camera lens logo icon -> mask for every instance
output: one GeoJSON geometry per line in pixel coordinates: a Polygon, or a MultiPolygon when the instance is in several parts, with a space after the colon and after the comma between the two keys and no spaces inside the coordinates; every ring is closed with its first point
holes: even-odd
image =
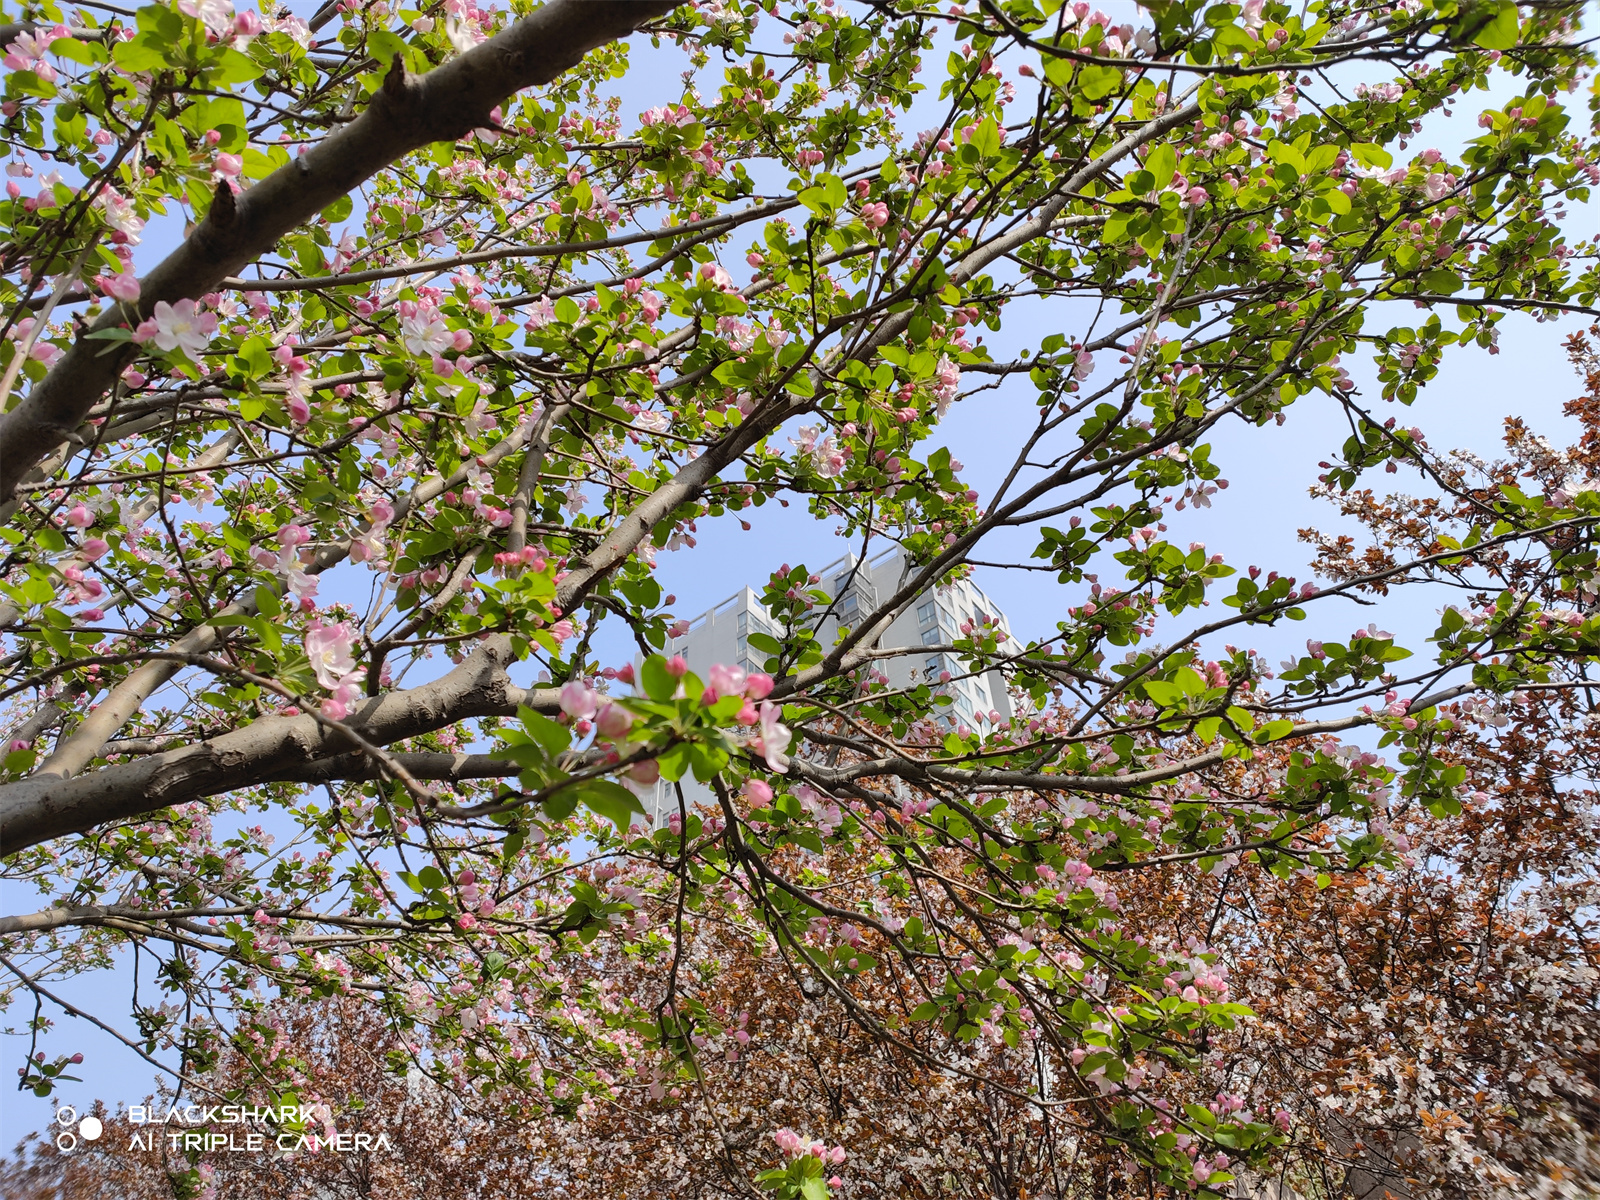
{"type": "Polygon", "coordinates": [[[100,1119],[91,1115],[78,1120],[76,1109],[69,1105],[56,1110],[55,1121],[60,1130],[55,1139],[59,1151],[69,1153],[77,1148],[80,1137],[86,1143],[98,1140],[103,1135],[103,1125],[100,1119]],[[72,1132],[75,1125],[77,1132],[72,1132]]]}

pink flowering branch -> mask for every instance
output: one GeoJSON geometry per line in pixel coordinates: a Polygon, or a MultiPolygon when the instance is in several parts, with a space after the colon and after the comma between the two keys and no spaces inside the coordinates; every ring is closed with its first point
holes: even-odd
{"type": "MultiPolygon", "coordinates": [[[[677,7],[662,0],[553,0],[528,17],[423,76],[409,77],[397,60],[362,115],[237,198],[226,182],[219,186],[208,214],[186,241],[143,279],[136,314],[141,321],[154,313],[156,305],[201,297],[276,245],[278,240],[402,155],[434,142],[452,141],[488,123],[491,110],[520,89],[550,82],[592,49],[632,33],[640,25],[677,7]]],[[[125,326],[127,317],[114,308],[96,321],[16,407],[0,418],[0,498],[8,498],[33,466],[70,437],[136,352],[130,344],[109,351],[99,335],[125,326]]]]}

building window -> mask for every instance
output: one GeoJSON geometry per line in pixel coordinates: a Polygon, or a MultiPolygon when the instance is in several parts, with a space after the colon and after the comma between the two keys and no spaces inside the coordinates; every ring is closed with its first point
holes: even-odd
{"type": "Polygon", "coordinates": [[[934,601],[930,600],[920,605],[917,610],[919,624],[924,625],[932,624],[936,620],[937,607],[934,601]]]}
{"type": "Polygon", "coordinates": [[[845,595],[840,604],[840,610],[843,617],[848,620],[853,620],[857,617],[859,609],[857,596],[852,592],[845,595]]]}
{"type": "Polygon", "coordinates": [[[849,586],[852,578],[852,574],[848,572],[837,576],[834,581],[834,588],[835,594],[842,592],[849,586]]]}
{"type": "Polygon", "coordinates": [[[930,628],[922,633],[922,643],[926,645],[938,644],[942,640],[938,628],[930,628]]]}
{"type": "Polygon", "coordinates": [[[926,659],[925,668],[927,676],[930,681],[937,681],[939,676],[944,669],[942,657],[937,655],[926,659]]]}
{"type": "Polygon", "coordinates": [[[745,611],[739,611],[737,619],[737,625],[738,631],[742,634],[746,632],[749,620],[749,614],[745,611]]]}

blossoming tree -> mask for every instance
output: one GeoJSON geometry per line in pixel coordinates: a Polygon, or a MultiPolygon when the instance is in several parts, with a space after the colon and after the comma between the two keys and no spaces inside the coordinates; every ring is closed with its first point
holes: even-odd
{"type": "MultiPolygon", "coordinates": [[[[54,985],[132,946],[148,979],[123,1037],[144,1054],[175,1047],[184,1087],[202,1089],[224,1043],[282,1084],[277,1004],[338,994],[364,998],[390,1019],[415,1063],[462,1093],[507,1095],[545,1119],[620,1096],[671,1107],[705,1078],[704,1054],[739,1032],[715,997],[721,924],[793,986],[825,993],[862,1036],[930,1072],[970,1078],[1144,1186],[1213,1194],[1278,1157],[1329,1053],[1295,1086],[1249,1048],[1214,1089],[1212,1047],[1243,1036],[1220,917],[1182,938],[1128,897],[1177,867],[1266,889],[1260,936],[1292,951],[1308,887],[1337,897],[1404,863],[1417,822],[1453,829],[1490,770],[1463,731],[1522,697],[1579,697],[1594,644],[1594,483],[1578,458],[1526,485],[1473,481],[1380,406],[1414,404],[1451,346],[1492,347],[1505,312],[1588,311],[1597,270],[1561,223],[1600,175],[1569,98],[1590,64],[1569,3],[1162,3],[1117,19],[1083,4],[705,3],[329,4],[309,14],[235,12],[225,0],[120,8],[30,4],[7,26],[0,375],[0,655],[8,714],[0,818],[6,876],[43,900],[0,921],[7,995],[42,1030],[72,1006],[54,985]],[[902,580],[846,622],[804,564],[772,574],[759,673],[722,664],[699,680],[663,648],[679,620],[656,577],[658,554],[726,535],[771,502],[800,502],[868,551],[902,549],[902,580]],[[1221,499],[1214,429],[1239,422],[1265,453],[1291,405],[1333,406],[1351,432],[1325,463],[1325,487],[1377,523],[1374,547],[1323,546],[1324,589],[1166,539],[1168,513],[1221,499]],[[1060,591],[1060,623],[1016,643],[978,614],[933,646],[886,643],[889,625],[921,595],[972,569],[1013,570],[1060,591]],[[1371,625],[1344,639],[1325,613],[1359,593],[1455,588],[1424,656],[1371,625]],[[932,654],[1006,679],[1018,716],[957,720],[941,677],[890,687],[886,662],[932,654]],[[982,494],[938,435],[954,404],[993,407],[992,439],[1010,461],[982,494]],[[1362,479],[1406,467],[1435,495],[1421,516],[1368,509],[1362,479]],[[1283,669],[1231,644],[1304,619],[1314,635],[1283,669]],[[607,92],[645,54],[658,105],[635,117],[607,92]],[[1433,124],[1469,102],[1482,107],[1474,137],[1431,149],[1433,124]],[[635,792],[663,783],[680,811],[652,829],[635,792]],[[1377,395],[1364,395],[1342,360],[1375,359],[1377,395]],[[845,888],[820,868],[833,855],[859,864],[845,888]],[[673,785],[693,776],[716,800],[696,807],[673,785]],[[978,329],[1032,341],[997,357],[978,329]]],[[[818,1200],[835,1178],[803,1128],[728,1159],[772,1192],[818,1200]]],[[[30,1046],[21,1083],[48,1096],[69,1061],[30,1046]]]]}

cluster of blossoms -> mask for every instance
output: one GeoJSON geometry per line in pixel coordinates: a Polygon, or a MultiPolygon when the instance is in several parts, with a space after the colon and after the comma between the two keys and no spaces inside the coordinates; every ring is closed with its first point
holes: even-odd
{"type": "MultiPolygon", "coordinates": [[[[786,1127],[774,1132],[774,1139],[785,1158],[791,1161],[812,1158],[825,1165],[840,1166],[846,1161],[847,1153],[843,1146],[835,1145],[830,1149],[823,1140],[809,1140],[786,1127]]],[[[827,1180],[829,1187],[840,1187],[844,1181],[836,1175],[827,1180]]]]}
{"type": "Polygon", "coordinates": [[[332,694],[320,705],[324,716],[337,721],[346,719],[361,693],[362,673],[357,669],[353,648],[359,637],[356,630],[347,620],[325,626],[319,621],[313,621],[304,638],[305,649],[318,683],[332,694]]]}

